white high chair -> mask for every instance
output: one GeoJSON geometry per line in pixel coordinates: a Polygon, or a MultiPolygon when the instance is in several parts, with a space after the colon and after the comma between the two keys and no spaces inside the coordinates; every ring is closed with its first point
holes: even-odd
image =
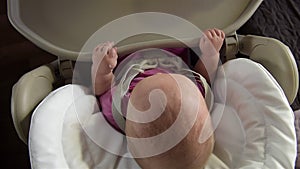
{"type": "MultiPolygon", "coordinates": [[[[86,87],[78,85],[67,85],[54,90],[62,76],[68,84],[72,76],[72,61],[76,60],[84,44],[95,31],[110,22],[123,16],[139,12],[151,11],[156,12],[167,12],[187,20],[202,30],[214,27],[222,29],[226,34],[226,56],[230,61],[224,64],[224,71],[226,76],[218,78],[228,82],[227,88],[216,85],[214,91],[227,90],[227,96],[215,94],[215,102],[211,117],[215,117],[220,110],[224,113],[216,130],[216,147],[213,154],[207,164],[206,168],[293,168],[296,155],[296,141],[293,123],[293,113],[289,106],[293,101],[298,91],[298,71],[292,54],[287,46],[274,39],[249,35],[243,36],[235,33],[251,16],[259,6],[262,0],[242,0],[212,1],[204,0],[185,2],[179,0],[167,1],[149,1],[141,3],[137,0],[127,0],[123,1],[113,0],[105,2],[94,0],[88,2],[69,0],[61,1],[57,0],[49,1],[29,1],[9,0],[8,5],[8,16],[14,27],[27,38],[43,49],[59,57],[58,62],[42,66],[24,75],[13,87],[12,102],[12,113],[14,124],[19,136],[29,147],[30,157],[32,168],[139,168],[133,160],[111,154],[95,142],[96,138],[91,137],[90,133],[96,137],[104,137],[96,133],[100,130],[109,130],[102,115],[95,107],[95,97],[91,95],[86,87]],[[234,59],[238,52],[248,55],[251,60],[241,59],[234,59]],[[77,119],[77,115],[86,120],[84,124],[77,119]],[[245,98],[249,104],[244,104],[243,100],[231,98],[245,98]],[[225,106],[221,104],[224,98],[228,101],[225,106]],[[232,136],[226,140],[223,135],[232,136]],[[250,93],[241,92],[246,90],[250,93]],[[79,107],[75,105],[85,105],[79,107]]],[[[148,36],[138,36],[125,40],[118,44],[119,55],[124,55],[136,50],[149,47],[179,47],[183,45],[165,36],[148,36]]],[[[126,154],[126,147],[123,139],[115,141],[116,151],[122,150],[126,154]]],[[[110,40],[108,35],[102,39],[110,40]]],[[[170,30],[165,27],[160,28],[170,30]]]]}

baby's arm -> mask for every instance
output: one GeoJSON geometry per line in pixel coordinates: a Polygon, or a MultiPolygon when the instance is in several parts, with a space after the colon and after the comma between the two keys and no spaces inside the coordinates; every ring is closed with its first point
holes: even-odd
{"type": "Polygon", "coordinates": [[[114,44],[110,42],[106,42],[108,43],[101,44],[96,47],[93,52],[91,72],[92,84],[95,95],[100,95],[104,93],[106,91],[111,88],[111,84],[114,78],[114,75],[112,71],[116,66],[117,64],[117,59],[118,57],[117,52],[115,47],[113,47],[114,44]]]}
{"type": "Polygon", "coordinates": [[[194,68],[196,72],[200,73],[206,79],[208,83],[212,84],[214,80],[216,72],[218,68],[219,60],[219,52],[222,46],[225,37],[225,33],[222,31],[218,29],[209,29],[204,32],[204,33],[206,37],[202,37],[200,40],[199,47],[202,52],[202,56],[197,62],[194,68]]]}

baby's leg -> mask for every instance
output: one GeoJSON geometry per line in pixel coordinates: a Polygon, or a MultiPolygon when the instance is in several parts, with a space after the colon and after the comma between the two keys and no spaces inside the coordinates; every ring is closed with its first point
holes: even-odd
{"type": "MultiPolygon", "coordinates": [[[[210,117],[204,100],[199,90],[193,82],[184,76],[176,74],[157,74],[140,81],[134,89],[130,98],[130,103],[128,107],[126,125],[126,135],[130,137],[141,138],[158,138],[164,135],[168,135],[166,139],[154,139],[155,141],[144,143],[138,140],[138,146],[128,138],[128,146],[130,151],[134,157],[141,157],[143,154],[151,151],[153,156],[145,158],[136,158],[137,163],[143,168],[171,169],[194,168],[200,168],[204,165],[212,151],[213,145],[213,140],[211,124],[203,129],[206,119],[210,117]],[[143,112],[156,114],[163,113],[158,118],[147,123],[132,122],[129,118],[137,116],[135,113],[145,113],[143,112]],[[200,133],[209,135],[205,141],[199,142],[200,133]],[[164,145],[174,142],[173,146],[161,152],[164,145]],[[158,91],[162,91],[164,95],[160,95],[158,91]],[[133,111],[135,109],[142,112],[133,111]],[[181,139],[176,141],[179,137],[181,139]],[[149,111],[150,108],[153,112],[149,111]]],[[[147,117],[147,113],[142,116],[147,117]]]]}
{"type": "Polygon", "coordinates": [[[201,38],[199,43],[199,47],[202,52],[202,56],[201,57],[196,64],[194,68],[196,72],[200,73],[203,77],[204,76],[208,83],[212,83],[214,79],[215,75],[219,62],[219,52],[222,46],[225,37],[225,33],[221,30],[217,29],[209,29],[203,32],[205,36],[201,38]]]}
{"type": "Polygon", "coordinates": [[[106,43],[100,44],[94,49],[92,59],[93,65],[92,63],[91,71],[92,83],[93,89],[96,95],[100,95],[111,87],[111,83],[114,77],[112,70],[116,67],[118,55],[117,54],[116,48],[113,47],[114,43],[108,42],[106,43]]]}

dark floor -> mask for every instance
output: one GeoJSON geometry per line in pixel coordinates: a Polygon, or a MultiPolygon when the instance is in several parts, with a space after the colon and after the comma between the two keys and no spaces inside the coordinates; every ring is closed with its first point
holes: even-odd
{"type": "Polygon", "coordinates": [[[3,133],[0,146],[1,158],[2,163],[1,168],[16,169],[25,169],[30,168],[30,162],[28,156],[28,150],[26,145],[19,139],[15,130],[14,129],[12,118],[10,114],[10,103],[11,91],[12,87],[22,75],[31,70],[45,63],[49,63],[51,61],[55,59],[55,57],[40,49],[26,39],[15,30],[10,23],[7,17],[6,12],[6,0],[0,0],[0,76],[2,80],[0,82],[0,91],[1,95],[0,100],[1,109],[0,118],[0,127],[3,133]]]}

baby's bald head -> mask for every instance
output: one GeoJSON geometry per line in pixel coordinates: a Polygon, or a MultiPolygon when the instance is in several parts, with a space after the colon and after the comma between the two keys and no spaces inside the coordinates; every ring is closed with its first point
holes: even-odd
{"type": "MultiPolygon", "coordinates": [[[[189,79],[184,76],[176,74],[158,74],[141,80],[134,89],[131,95],[127,113],[126,128],[126,136],[140,139],[128,140],[128,146],[131,153],[136,159],[137,163],[144,169],[151,168],[159,169],[189,168],[202,168],[205,164],[212,151],[214,142],[210,120],[210,116],[203,97],[194,83],[189,79]],[[148,116],[152,119],[147,123],[144,118],[143,123],[137,122],[138,118],[134,119],[137,113],[146,113],[144,112],[159,115],[161,116],[148,116]],[[152,138],[144,143],[142,138],[152,138]],[[205,137],[204,141],[199,141],[199,137],[205,137]]],[[[143,114],[143,117],[147,118],[147,114],[143,114]]]]}

